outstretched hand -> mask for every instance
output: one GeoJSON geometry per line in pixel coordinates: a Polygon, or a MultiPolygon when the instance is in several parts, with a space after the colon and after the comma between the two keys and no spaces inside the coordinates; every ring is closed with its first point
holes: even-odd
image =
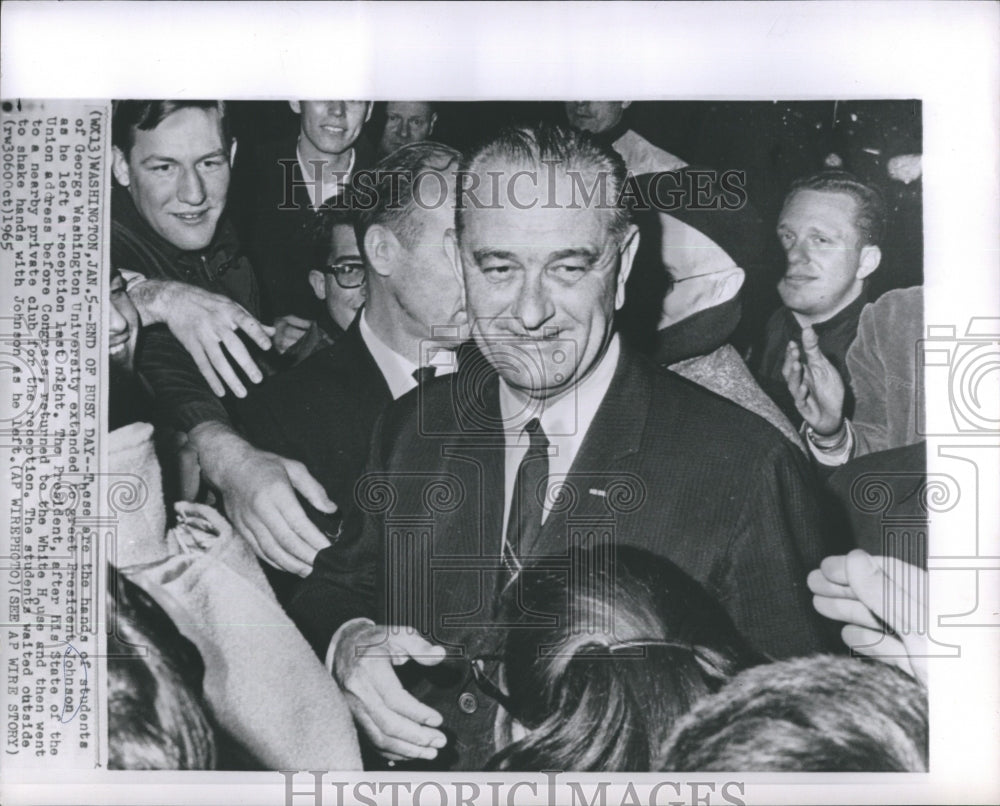
{"type": "Polygon", "coordinates": [[[805,327],[802,332],[803,351],[793,340],[788,343],[782,369],[782,374],[798,411],[818,435],[832,435],[842,427],[845,390],[844,383],[838,371],[819,349],[817,336],[812,327],[805,327]]]}
{"type": "Polygon", "coordinates": [[[274,329],[263,325],[243,307],[227,297],[185,282],[149,279],[139,284],[130,293],[140,313],[144,325],[163,322],[188,352],[214,393],[221,397],[225,395],[227,385],[237,397],[246,397],[247,390],[237,375],[231,362],[240,368],[253,383],[259,383],[264,377],[237,334],[242,330],[262,350],[269,350],[274,329]]]}
{"type": "Polygon", "coordinates": [[[820,567],[809,574],[807,583],[814,596],[813,603],[816,610],[828,618],[846,623],[841,634],[844,642],[856,652],[872,656],[903,669],[925,685],[927,681],[926,651],[925,610],[927,603],[927,571],[892,557],[874,557],[857,548],[849,554],[824,558],[820,567]],[[883,625],[888,625],[892,632],[888,632],[883,625]]]}
{"type": "Polygon", "coordinates": [[[442,722],[441,714],[419,701],[404,689],[393,667],[412,660],[426,666],[439,664],[446,657],[444,649],[425,640],[411,627],[392,628],[367,622],[348,623],[339,639],[334,653],[333,674],[344,692],[356,722],[377,749],[389,760],[434,759],[447,740],[443,732],[436,729],[442,722]]]}
{"type": "Polygon", "coordinates": [[[238,533],[248,542],[259,557],[277,568],[305,577],[310,573],[317,553],[329,544],[329,539],[309,520],[296,495],[296,491],[318,510],[330,514],[338,508],[303,464],[256,448],[229,428],[219,423],[205,423],[191,431],[191,440],[197,451],[202,469],[208,481],[221,493],[226,513],[238,533]]]}

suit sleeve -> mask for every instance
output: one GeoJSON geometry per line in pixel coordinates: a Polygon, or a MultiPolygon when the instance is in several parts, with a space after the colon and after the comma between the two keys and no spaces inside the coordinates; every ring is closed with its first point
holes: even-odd
{"type": "Polygon", "coordinates": [[[889,448],[887,402],[888,394],[887,383],[888,369],[882,360],[874,325],[874,307],[870,304],[861,312],[857,335],[846,356],[846,364],[856,403],[852,423],[855,435],[854,456],[860,456],[889,448]]]}
{"type": "MultiPolygon", "coordinates": [[[[367,618],[378,621],[377,594],[379,569],[385,568],[384,513],[380,511],[368,511],[353,500],[346,509],[339,538],[317,555],[312,572],[297,588],[288,606],[289,613],[320,659],[324,659],[332,637],[341,625],[354,618],[367,618]]],[[[358,484],[369,476],[383,475],[381,417],[375,429],[366,470],[358,484]]]]}
{"type": "Polygon", "coordinates": [[[723,590],[729,591],[725,604],[737,626],[756,647],[777,659],[806,655],[821,651],[843,651],[836,630],[815,612],[806,583],[807,573],[818,567],[823,557],[845,550],[828,534],[829,521],[817,492],[817,484],[805,458],[787,444],[776,444],[750,474],[752,480],[731,547],[723,590]]]}
{"type": "Polygon", "coordinates": [[[230,416],[221,400],[213,393],[188,352],[170,332],[166,326],[158,324],[142,329],[142,344],[138,357],[138,370],[149,384],[155,397],[158,419],[181,431],[187,432],[201,423],[215,421],[230,424],[230,416]]]}

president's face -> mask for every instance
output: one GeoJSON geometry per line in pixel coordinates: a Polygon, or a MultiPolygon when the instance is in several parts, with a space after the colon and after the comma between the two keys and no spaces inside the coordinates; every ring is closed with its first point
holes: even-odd
{"type": "MultiPolygon", "coordinates": [[[[473,335],[481,350],[508,385],[535,399],[552,398],[570,389],[593,369],[611,339],[614,311],[624,303],[624,287],[637,239],[633,227],[622,240],[611,232],[612,211],[572,203],[570,178],[558,171],[550,188],[546,171],[538,171],[539,182],[532,192],[526,182],[518,184],[519,210],[509,204],[463,210],[463,227],[459,246],[469,315],[473,325],[473,335]]],[[[485,178],[487,171],[503,171],[506,177],[529,167],[486,163],[478,168],[485,178]]]]}
{"type": "Polygon", "coordinates": [[[218,110],[187,107],[173,112],[152,130],[135,130],[133,146],[128,156],[115,147],[113,165],[116,179],[127,188],[140,215],[157,233],[177,248],[188,251],[206,248],[214,236],[217,224],[225,206],[230,177],[231,148],[222,139],[221,123],[218,110]]]}

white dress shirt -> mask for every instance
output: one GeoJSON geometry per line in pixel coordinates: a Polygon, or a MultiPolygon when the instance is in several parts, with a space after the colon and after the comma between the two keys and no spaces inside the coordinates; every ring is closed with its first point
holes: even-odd
{"type": "MultiPolygon", "coordinates": [[[[363,307],[359,326],[362,339],[373,357],[388,385],[394,401],[418,386],[413,374],[419,366],[394,350],[378,337],[367,322],[365,309],[363,307]]],[[[435,377],[441,377],[453,373],[457,368],[457,354],[452,350],[432,347],[428,344],[421,344],[422,360],[421,366],[433,366],[436,370],[435,377]]]]}
{"type": "Polygon", "coordinates": [[[355,150],[351,149],[350,160],[346,172],[342,176],[329,177],[321,166],[320,172],[319,199],[316,198],[316,185],[314,179],[313,166],[303,159],[300,144],[297,142],[296,153],[297,159],[303,178],[306,182],[305,188],[311,200],[311,207],[316,210],[326,201],[340,194],[347,181],[354,169],[356,155],[355,150]]]}
{"type": "Polygon", "coordinates": [[[505,440],[505,467],[503,535],[504,542],[518,469],[529,448],[529,437],[523,428],[532,418],[538,417],[549,443],[549,466],[548,483],[542,518],[544,524],[550,511],[555,489],[564,482],[579,451],[596,413],[605,397],[617,366],[620,354],[619,336],[615,335],[597,365],[583,381],[552,401],[528,401],[524,395],[510,388],[501,378],[499,388],[500,409],[504,424],[505,440]]]}

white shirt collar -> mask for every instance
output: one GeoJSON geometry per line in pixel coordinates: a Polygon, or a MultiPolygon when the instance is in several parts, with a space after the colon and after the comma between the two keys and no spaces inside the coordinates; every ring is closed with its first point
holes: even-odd
{"type": "Polygon", "coordinates": [[[542,427],[549,438],[560,437],[576,452],[608,390],[620,357],[619,336],[615,334],[597,365],[584,380],[550,403],[535,401],[525,401],[523,395],[515,392],[500,377],[499,390],[500,407],[505,432],[516,439],[520,438],[525,424],[534,417],[539,417],[542,427]]]}
{"type": "Polygon", "coordinates": [[[307,164],[303,158],[299,141],[297,141],[296,154],[302,176],[306,183],[305,188],[310,197],[312,208],[318,208],[326,201],[340,194],[347,180],[354,171],[356,155],[355,149],[351,147],[350,159],[346,173],[342,180],[337,178],[328,178],[325,172],[321,171],[320,198],[316,198],[315,190],[316,186],[314,182],[310,181],[313,177],[312,166],[307,164]]]}
{"type": "MultiPolygon", "coordinates": [[[[419,366],[394,350],[378,337],[367,322],[365,309],[362,308],[359,325],[360,334],[386,381],[394,401],[418,386],[413,374],[419,366]]],[[[434,366],[437,370],[436,377],[450,374],[457,369],[457,357],[454,351],[445,349],[429,350],[424,366],[434,366]]]]}

